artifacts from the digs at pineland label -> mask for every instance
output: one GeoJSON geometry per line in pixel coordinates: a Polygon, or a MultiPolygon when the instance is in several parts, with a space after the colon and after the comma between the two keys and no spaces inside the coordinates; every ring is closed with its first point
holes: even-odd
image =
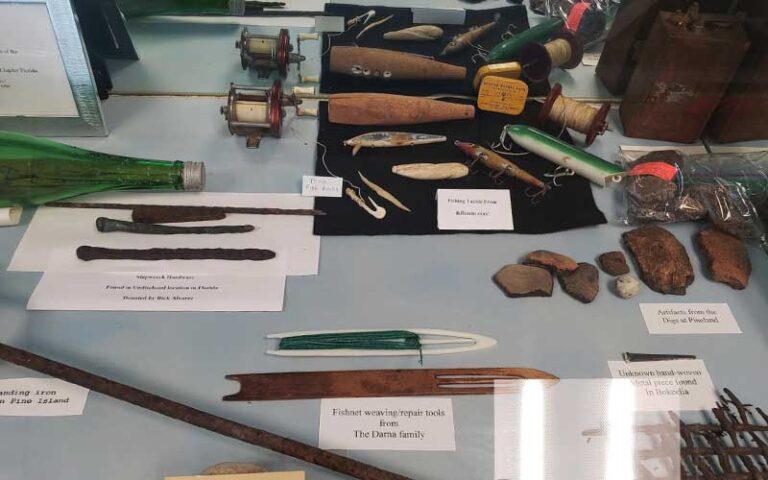
{"type": "Polygon", "coordinates": [[[641,278],[652,290],[665,294],[685,295],[687,287],[694,282],[694,272],[689,258],[684,246],[667,229],[655,226],[645,226],[626,232],[622,236],[624,243],[636,262],[641,278]]]}
{"type": "Polygon", "coordinates": [[[456,141],[455,144],[471,161],[470,167],[479,162],[493,172],[492,178],[497,179],[504,175],[520,180],[540,190],[547,190],[548,188],[545,183],[524,170],[509,160],[502,157],[498,154],[487,148],[477,145],[471,143],[456,141]]]}
{"type": "Polygon", "coordinates": [[[87,246],[80,246],[76,252],[78,258],[85,261],[100,260],[144,260],[148,261],[171,260],[223,260],[242,261],[246,260],[257,261],[269,260],[276,257],[276,253],[270,250],[260,249],[237,249],[215,248],[161,248],[139,249],[118,249],[87,246]]]}
{"type": "Polygon", "coordinates": [[[218,220],[226,218],[227,214],[280,215],[294,215],[305,216],[326,215],[322,211],[314,209],[286,209],[280,208],[208,206],[174,205],[132,204],[112,203],[53,202],[52,202],[44,205],[52,207],[130,210],[132,211],[132,221],[142,223],[179,223],[218,220]]]}
{"type": "Polygon", "coordinates": [[[380,131],[363,134],[344,141],[344,145],[353,147],[352,156],[356,155],[362,148],[375,148],[398,147],[403,147],[429,144],[445,142],[447,137],[440,135],[427,134],[421,133],[380,131]]]}
{"type": "Polygon", "coordinates": [[[406,41],[427,42],[439,39],[444,35],[444,30],[438,26],[430,25],[419,25],[395,31],[391,31],[384,34],[383,37],[386,40],[401,41],[406,41]]]}
{"type": "Polygon", "coordinates": [[[511,264],[503,267],[494,275],[493,280],[506,295],[513,298],[522,297],[548,297],[552,296],[553,282],[552,274],[546,269],[534,266],[527,265],[511,264]]]}
{"type": "Polygon", "coordinates": [[[330,57],[330,71],[334,73],[349,75],[353,77],[386,80],[465,80],[467,68],[437,61],[422,56],[396,51],[373,48],[346,46],[336,46],[331,48],[330,57]]]}
{"type": "Polygon", "coordinates": [[[270,334],[265,338],[279,341],[276,349],[267,350],[266,354],[271,355],[291,357],[395,356],[424,356],[462,353],[493,347],[497,342],[493,338],[477,334],[436,329],[372,330],[345,329],[347,330],[327,330],[270,334]]]}
{"type": "Polygon", "coordinates": [[[453,162],[447,163],[421,163],[394,165],[390,171],[395,174],[408,178],[419,180],[441,180],[463,178],[469,174],[469,167],[465,164],[453,162]]]}
{"type": "Polygon", "coordinates": [[[438,56],[443,57],[457,53],[475,44],[477,40],[498,24],[501,16],[497,13],[493,21],[483,25],[475,26],[464,32],[455,35],[438,56]]]}
{"type": "Polygon", "coordinates": [[[244,233],[250,232],[255,230],[254,225],[220,225],[188,227],[163,225],[135,222],[122,221],[105,217],[98,217],[96,220],[96,227],[99,232],[120,232],[141,234],[158,235],[195,234],[221,234],[244,233]]]}
{"type": "Polygon", "coordinates": [[[145,189],[156,190],[176,190],[201,191],[205,183],[205,168],[202,162],[163,161],[129,157],[91,151],[37,137],[10,132],[0,132],[0,180],[2,184],[0,191],[0,208],[37,205],[85,194],[113,190],[145,189]]]}
{"type": "Polygon", "coordinates": [[[737,237],[712,227],[707,227],[698,232],[696,236],[696,242],[705,260],[705,264],[710,277],[714,280],[728,285],[737,290],[746,289],[752,269],[748,253],[744,243],[737,237]]]}
{"type": "Polygon", "coordinates": [[[420,124],[453,120],[469,120],[475,117],[475,108],[471,105],[460,104],[419,97],[376,93],[346,93],[330,95],[328,102],[328,118],[331,123],[353,125],[387,126],[420,124]]]}
{"type": "Polygon", "coordinates": [[[599,292],[599,271],[594,265],[587,263],[579,263],[577,269],[570,272],[558,272],[557,275],[564,291],[574,298],[583,303],[590,303],[595,299],[599,292]]]}
{"type": "Polygon", "coordinates": [[[613,276],[628,274],[630,270],[623,252],[619,251],[612,251],[601,254],[598,258],[598,262],[603,271],[613,276]]]}
{"type": "Polygon", "coordinates": [[[227,379],[240,382],[241,389],[238,393],[226,396],[222,399],[229,401],[292,400],[301,399],[379,397],[435,395],[469,395],[494,394],[494,380],[542,379],[547,380],[558,380],[556,376],[540,370],[528,368],[461,368],[455,369],[383,370],[290,372],[282,373],[246,374],[226,375],[227,379]]]}
{"type": "Polygon", "coordinates": [[[351,458],[346,457],[263,430],[226,419],[156,395],[114,381],[34,354],[23,350],[0,343],[0,359],[70,383],[188,424],[256,446],[264,448],[308,462],[360,480],[410,480],[408,477],[384,470],[351,458]]]}
{"type": "Polygon", "coordinates": [[[622,168],[565,142],[560,139],[532,127],[518,124],[519,125],[507,125],[504,130],[504,136],[509,136],[517,145],[530,152],[540,156],[574,172],[603,187],[612,182],[620,182],[625,173],[622,168]]]}

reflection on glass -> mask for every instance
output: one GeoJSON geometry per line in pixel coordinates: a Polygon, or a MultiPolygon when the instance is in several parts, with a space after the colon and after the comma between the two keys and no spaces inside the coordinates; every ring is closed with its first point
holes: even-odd
{"type": "Polygon", "coordinates": [[[532,380],[524,383],[521,396],[520,421],[521,430],[520,441],[520,478],[527,480],[543,480],[545,476],[545,440],[546,424],[545,419],[546,405],[543,382],[538,380],[532,380]]]}
{"type": "Polygon", "coordinates": [[[628,380],[615,380],[609,385],[608,400],[608,408],[606,414],[607,443],[605,455],[605,480],[623,480],[635,478],[634,472],[636,396],[635,386],[628,380]]]}

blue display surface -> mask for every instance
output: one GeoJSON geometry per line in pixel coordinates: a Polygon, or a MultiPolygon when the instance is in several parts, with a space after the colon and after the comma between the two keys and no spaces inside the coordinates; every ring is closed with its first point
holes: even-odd
{"type": "MultiPolygon", "coordinates": [[[[198,408],[316,445],[320,401],[225,403],[220,398],[237,390],[237,384],[223,379],[230,373],[383,368],[419,368],[417,357],[294,359],[265,356],[267,334],[287,331],[348,328],[437,328],[478,333],[498,339],[496,348],[459,355],[425,358],[424,367],[535,367],[565,378],[608,378],[607,361],[620,359],[621,352],[693,354],[704,360],[716,385],[733,389],[745,402],[768,407],[768,387],[762,367],[768,363],[768,257],[757,248],[749,249],[754,269],[749,289],[740,292],[707,279],[692,239],[699,226],[689,223],[668,227],[688,250],[697,278],[685,297],[663,296],[645,288],[639,297],[624,301],[608,291],[609,277],[601,272],[599,296],[591,305],[580,304],[556,286],[552,298],[508,299],[490,279],[501,266],[517,262],[531,250],[548,249],[594,264],[599,253],[621,249],[618,190],[594,188],[596,199],[611,224],[554,234],[529,236],[511,234],[427,236],[337,237],[322,239],[319,277],[289,277],[283,313],[150,313],[25,311],[25,304],[41,275],[0,271],[0,335],[2,341],[198,408]],[[661,302],[728,302],[744,334],[731,335],[649,335],[637,304],[661,302]]],[[[160,479],[167,475],[193,475],[212,464],[227,461],[253,461],[273,470],[305,469],[312,480],[333,479],[340,475],[186,425],[96,394],[90,394],[83,416],[60,418],[0,418],[0,479],[115,480],[160,479]]],[[[105,152],[151,158],[205,161],[209,172],[207,191],[299,193],[302,175],[313,172],[316,120],[288,116],[283,139],[264,138],[259,150],[246,150],[244,138],[230,136],[218,109],[225,98],[116,96],[103,103],[111,134],[108,138],[64,138],[66,143],[105,152]]],[[[491,396],[454,398],[457,452],[341,452],[410,477],[424,479],[493,479],[493,405],[491,396]]],[[[657,145],[661,143],[622,137],[616,110],[610,115],[611,129],[588,150],[606,159],[616,160],[619,145],[657,145]]],[[[24,225],[0,229],[0,264],[7,265],[24,231],[24,225]]],[[[164,48],[161,37],[148,43],[133,29],[144,59],[164,48]]],[[[34,372],[0,362],[0,378],[40,376],[34,372]]],[[[237,27],[223,35],[233,68],[240,68],[234,43],[237,27]]],[[[200,44],[194,62],[219,61],[222,55],[200,44]]],[[[145,84],[124,77],[115,83],[126,91],[139,91],[145,84]]],[[[585,91],[597,91],[595,80],[584,73],[585,91]]],[[[197,91],[182,82],[175,91],[197,91]]]]}

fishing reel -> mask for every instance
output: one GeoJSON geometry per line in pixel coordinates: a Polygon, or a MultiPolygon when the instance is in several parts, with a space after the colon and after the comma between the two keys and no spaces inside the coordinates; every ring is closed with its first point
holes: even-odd
{"type": "Polygon", "coordinates": [[[234,135],[246,136],[246,148],[258,148],[264,135],[268,135],[277,138],[281,138],[283,121],[286,115],[284,107],[291,106],[296,108],[297,116],[311,116],[316,114],[312,111],[299,108],[303,101],[296,95],[303,92],[298,87],[289,95],[284,94],[282,87],[282,81],[278,79],[274,82],[272,87],[268,89],[242,85],[230,84],[227,105],[221,107],[220,111],[227,121],[230,133],[234,135]]]}
{"type": "Polygon", "coordinates": [[[298,53],[293,53],[293,46],[290,42],[290,37],[288,29],[281,29],[277,36],[250,33],[247,27],[244,27],[239,40],[235,42],[235,46],[240,50],[241,64],[243,70],[250,68],[255,69],[261,78],[267,78],[273,70],[278,72],[280,77],[286,78],[290,63],[299,65],[307,58],[301,54],[301,41],[306,40],[318,40],[320,36],[316,33],[305,33],[299,34],[297,42],[298,48],[298,53]]]}

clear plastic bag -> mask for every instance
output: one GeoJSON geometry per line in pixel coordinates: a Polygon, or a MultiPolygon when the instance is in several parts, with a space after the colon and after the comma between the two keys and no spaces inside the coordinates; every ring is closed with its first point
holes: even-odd
{"type": "Polygon", "coordinates": [[[646,154],[636,160],[623,155],[622,160],[629,174],[623,181],[625,204],[624,223],[631,225],[650,223],[665,223],[707,219],[720,229],[747,241],[759,241],[765,248],[768,243],[764,226],[768,220],[768,152],[740,154],[712,154],[686,155],[676,151],[659,151],[646,154]],[[656,172],[660,175],[636,174],[641,172],[656,172]]]}

